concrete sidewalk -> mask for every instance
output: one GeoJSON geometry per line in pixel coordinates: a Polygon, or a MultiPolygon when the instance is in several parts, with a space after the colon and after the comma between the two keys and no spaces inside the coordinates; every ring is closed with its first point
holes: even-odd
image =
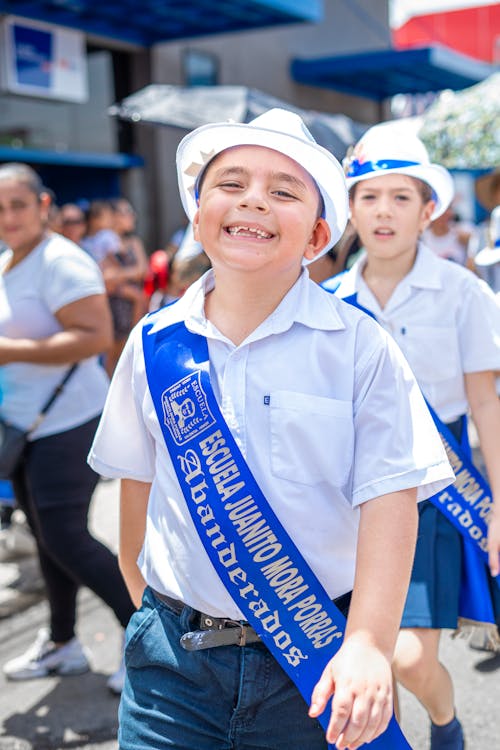
{"type": "MultiPolygon", "coordinates": [[[[7,682],[0,672],[0,750],[70,750],[82,749],[116,750],[117,715],[118,699],[106,689],[106,678],[118,667],[122,644],[122,632],[111,611],[86,588],[79,593],[78,608],[78,635],[90,652],[92,671],[84,675],[64,678],[57,677],[19,682],[7,682]]],[[[47,624],[48,612],[37,578],[36,558],[25,558],[16,562],[0,564],[0,665],[21,652],[32,643],[39,628],[47,624]]],[[[91,509],[91,527],[94,534],[116,551],[118,535],[118,481],[104,482],[100,481],[94,496],[91,509]]]]}

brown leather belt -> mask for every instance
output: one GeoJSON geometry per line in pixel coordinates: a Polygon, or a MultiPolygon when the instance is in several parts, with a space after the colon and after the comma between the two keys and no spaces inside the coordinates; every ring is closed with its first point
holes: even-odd
{"type": "MultiPolygon", "coordinates": [[[[253,643],[262,642],[260,637],[249,623],[228,618],[219,618],[194,610],[193,614],[195,623],[199,629],[185,633],[180,640],[181,647],[189,651],[195,651],[215,647],[232,645],[243,646],[253,643]]],[[[183,602],[153,590],[155,597],[165,604],[177,614],[181,614],[186,606],[183,602]]],[[[334,604],[347,616],[351,592],[334,600],[334,604]]]]}

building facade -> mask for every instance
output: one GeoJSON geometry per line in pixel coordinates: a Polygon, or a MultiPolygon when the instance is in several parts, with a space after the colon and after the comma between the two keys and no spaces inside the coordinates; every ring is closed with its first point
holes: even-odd
{"type": "MultiPolygon", "coordinates": [[[[377,101],[295,83],[290,70],[293,59],[389,48],[391,41],[386,0],[269,0],[275,14],[252,25],[252,3],[241,1],[242,20],[238,28],[221,31],[217,21],[239,3],[204,2],[202,22],[182,30],[183,37],[156,41],[153,33],[142,43],[130,38],[135,26],[132,16],[127,30],[127,1],[107,3],[108,26],[84,27],[69,16],[52,16],[46,9],[62,3],[0,2],[0,13],[4,13],[3,21],[14,14],[22,22],[53,26],[77,29],[82,33],[87,74],[87,98],[80,102],[0,90],[0,161],[22,160],[32,164],[41,174],[47,186],[53,189],[59,202],[125,194],[138,210],[139,228],[150,251],[165,244],[174,230],[185,222],[177,191],[174,151],[186,130],[143,123],[133,124],[108,116],[108,106],[150,83],[164,83],[186,86],[194,83],[249,86],[275,96],[295,106],[331,113],[342,113],[364,123],[377,122],[384,114],[377,101]],[[315,5],[317,18],[282,19],[276,15],[276,8],[303,8],[315,5]],[[113,12],[121,23],[113,25],[113,12]]],[[[165,8],[176,5],[175,11],[180,15],[179,4],[165,2],[165,8]]],[[[89,12],[97,7],[93,0],[88,0],[89,12]]],[[[186,14],[190,2],[181,3],[186,14]]]]}

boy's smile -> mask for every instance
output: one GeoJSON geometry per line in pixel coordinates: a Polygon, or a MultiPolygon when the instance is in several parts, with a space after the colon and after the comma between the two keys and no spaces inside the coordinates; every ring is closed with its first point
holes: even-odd
{"type": "Polygon", "coordinates": [[[227,227],[226,230],[231,236],[246,237],[252,237],[259,240],[266,239],[270,239],[274,236],[272,234],[266,231],[254,226],[243,226],[237,225],[227,227]]]}
{"type": "Polygon", "coordinates": [[[199,209],[193,222],[195,237],[201,242],[215,269],[227,268],[236,271],[274,271],[298,277],[303,257],[314,256],[325,244],[326,221],[318,217],[319,192],[311,176],[299,164],[279,152],[260,146],[238,146],[222,152],[210,164],[201,182],[199,209]]]}

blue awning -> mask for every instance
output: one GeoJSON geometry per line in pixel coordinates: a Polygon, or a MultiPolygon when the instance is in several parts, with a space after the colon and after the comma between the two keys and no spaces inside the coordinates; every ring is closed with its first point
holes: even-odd
{"type": "Polygon", "coordinates": [[[400,50],[393,49],[312,59],[295,59],[291,66],[292,77],[297,82],[309,85],[332,89],[354,95],[380,101],[397,94],[414,94],[449,89],[458,90],[478,83],[495,71],[495,66],[471,58],[444,46],[432,46],[400,50]]]}
{"type": "Polygon", "coordinates": [[[20,162],[32,164],[77,167],[83,167],[95,169],[121,170],[144,165],[144,159],[139,156],[122,153],[113,153],[75,152],[71,151],[59,152],[58,151],[15,148],[0,145],[0,162],[20,162]]]}
{"type": "Polygon", "coordinates": [[[79,30],[88,33],[145,46],[164,41],[252,29],[296,22],[319,22],[323,15],[323,0],[216,0],[173,0],[102,0],[0,0],[0,13],[11,14],[79,30]]]}

